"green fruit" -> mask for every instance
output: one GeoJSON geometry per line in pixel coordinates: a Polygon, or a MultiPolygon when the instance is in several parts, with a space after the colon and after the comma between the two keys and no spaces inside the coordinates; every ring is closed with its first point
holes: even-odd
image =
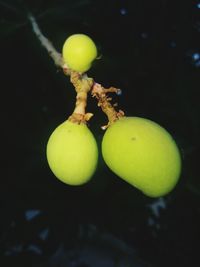
{"type": "Polygon", "coordinates": [[[72,185],[80,185],[85,183],[91,178],[94,173],[96,169],[98,157],[98,152],[97,145],[95,139],[93,135],[86,125],[82,123],[78,124],[73,123],[68,120],[58,126],[51,135],[48,141],[47,148],[47,159],[50,167],[52,171],[58,179],[67,184],[72,185]]]}
{"type": "Polygon", "coordinates": [[[120,177],[143,192],[146,195],[152,197],[160,197],[170,192],[176,185],[180,175],[181,169],[181,159],[179,151],[175,142],[171,136],[166,130],[156,123],[147,119],[136,117],[123,117],[112,124],[106,131],[102,143],[102,151],[103,157],[106,163],[111,170],[120,177]]]}
{"type": "Polygon", "coordinates": [[[78,72],[85,72],[90,69],[91,65],[93,61],[97,56],[97,49],[95,44],[91,38],[84,34],[75,34],[68,37],[64,44],[62,52],[64,61],[68,66],[71,69],[78,72]]]}

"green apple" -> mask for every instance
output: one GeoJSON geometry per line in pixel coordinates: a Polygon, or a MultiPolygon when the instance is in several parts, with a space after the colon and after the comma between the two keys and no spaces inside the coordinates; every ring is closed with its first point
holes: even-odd
{"type": "Polygon", "coordinates": [[[171,135],[162,127],[158,124],[148,119],[137,117],[123,117],[112,124],[105,132],[102,143],[102,151],[103,157],[106,163],[111,170],[120,177],[143,192],[146,195],[152,197],[158,197],[163,196],[170,192],[175,186],[179,179],[181,171],[181,158],[179,150],[171,135]]]}
{"type": "Polygon", "coordinates": [[[94,136],[88,128],[85,123],[77,124],[72,122],[68,120],[61,124],[54,130],[49,139],[47,145],[47,158],[50,168],[57,178],[63,182],[70,185],[80,185],[88,182],[94,173],[96,169],[98,158],[98,150],[96,142],[94,136]]]}
{"type": "Polygon", "coordinates": [[[97,49],[95,44],[92,39],[88,36],[84,34],[75,34],[68,37],[63,46],[62,54],[63,56],[64,61],[70,69],[74,70],[75,71],[83,73],[90,69],[91,65],[93,61],[97,56],[97,49]]]}

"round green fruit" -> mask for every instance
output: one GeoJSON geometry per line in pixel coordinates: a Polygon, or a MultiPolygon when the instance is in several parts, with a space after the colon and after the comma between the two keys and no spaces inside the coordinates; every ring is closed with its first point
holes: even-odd
{"type": "Polygon", "coordinates": [[[75,71],[83,73],[90,69],[91,65],[93,61],[97,56],[97,49],[95,44],[91,38],[84,34],[75,34],[68,37],[63,46],[63,48],[62,52],[64,61],[68,66],[71,69],[75,71]]]}
{"type": "Polygon", "coordinates": [[[102,143],[102,151],[103,157],[106,163],[111,170],[120,177],[143,192],[146,195],[152,197],[158,197],[166,195],[168,193],[174,188],[178,181],[181,170],[181,159],[178,147],[170,134],[162,127],[156,123],[147,119],[136,117],[124,117],[114,122],[106,131],[102,143]]]}
{"type": "Polygon", "coordinates": [[[96,169],[98,158],[98,152],[97,145],[95,139],[93,135],[86,125],[82,123],[80,124],[72,123],[71,121],[67,120],[56,128],[49,138],[47,146],[47,158],[50,168],[57,178],[63,182],[70,185],[80,185],[85,183],[90,180],[96,169]]]}

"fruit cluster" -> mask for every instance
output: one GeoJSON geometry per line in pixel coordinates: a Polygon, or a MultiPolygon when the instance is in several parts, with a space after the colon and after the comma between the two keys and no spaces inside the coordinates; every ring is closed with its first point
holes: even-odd
{"type": "Polygon", "coordinates": [[[96,83],[84,73],[89,70],[94,60],[97,56],[97,49],[95,44],[87,35],[81,34],[76,34],[71,36],[65,41],[62,54],[63,56],[65,73],[69,75],[77,93],[77,98],[75,110],[70,117],[56,128],[50,137],[47,146],[47,157],[50,168],[57,178],[63,182],[70,185],[80,185],[88,182],[95,172],[98,161],[98,151],[97,144],[93,135],[86,123],[92,115],[91,113],[85,113],[88,92],[91,91],[92,95],[97,98],[98,104],[107,115],[109,122],[104,128],[106,130],[102,142],[102,152],[103,158],[108,167],[118,176],[140,190],[146,195],[152,197],[159,197],[167,194],[172,191],[179,179],[181,171],[181,158],[179,150],[173,138],[163,127],[152,121],[144,118],[134,117],[126,117],[122,111],[117,112],[111,103],[107,93],[112,92],[116,93],[120,90],[112,87],[107,89],[96,83]]]}

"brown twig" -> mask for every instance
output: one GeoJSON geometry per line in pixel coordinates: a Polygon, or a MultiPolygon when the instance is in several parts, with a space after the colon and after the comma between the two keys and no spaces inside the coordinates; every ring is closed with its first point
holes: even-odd
{"type": "Polygon", "coordinates": [[[83,76],[76,72],[71,71],[71,81],[74,86],[77,93],[76,99],[76,103],[74,111],[70,117],[69,118],[70,121],[77,123],[85,123],[94,115],[91,113],[85,113],[85,111],[87,103],[87,95],[89,91],[90,91],[93,84],[93,79],[86,77],[83,76]]]}
{"type": "Polygon", "coordinates": [[[117,112],[114,107],[118,104],[113,105],[109,102],[113,99],[107,96],[108,93],[115,93],[119,94],[122,90],[112,87],[107,89],[99,84],[94,82],[93,78],[88,78],[87,74],[81,74],[72,70],[68,68],[67,64],[63,60],[62,55],[57,51],[49,40],[44,36],[39,27],[33,15],[28,13],[28,18],[32,26],[33,31],[39,40],[42,46],[46,49],[53,60],[55,65],[63,69],[64,74],[70,76],[70,80],[74,86],[77,94],[75,108],[72,114],[68,119],[75,123],[85,123],[94,115],[91,113],[85,113],[87,102],[87,96],[89,91],[91,91],[92,96],[98,100],[98,106],[100,106],[103,112],[107,115],[108,119],[108,124],[100,128],[106,129],[108,126],[121,117],[124,116],[124,112],[121,109],[117,112]]]}
{"type": "Polygon", "coordinates": [[[107,93],[113,92],[118,94],[121,93],[121,90],[114,87],[111,87],[107,89],[105,88],[101,85],[97,83],[94,83],[91,94],[94,97],[98,100],[98,106],[101,107],[102,111],[107,115],[108,119],[108,124],[104,126],[100,127],[105,130],[108,127],[114,122],[119,119],[119,118],[124,116],[124,112],[121,110],[120,110],[117,112],[114,107],[110,102],[113,99],[107,96],[107,93]]]}

